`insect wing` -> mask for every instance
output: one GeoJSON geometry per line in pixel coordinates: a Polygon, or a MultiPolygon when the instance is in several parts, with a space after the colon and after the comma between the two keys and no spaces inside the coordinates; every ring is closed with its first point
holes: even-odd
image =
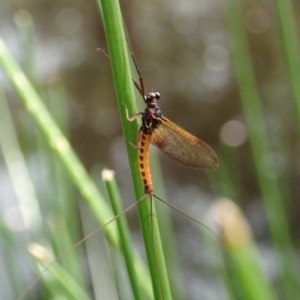
{"type": "Polygon", "coordinates": [[[184,166],[196,169],[202,169],[213,170],[218,168],[218,160],[217,156],[210,146],[205,143],[199,139],[178,126],[165,117],[161,117],[161,123],[158,128],[153,131],[151,143],[158,147],[166,156],[178,163],[184,166]]]}

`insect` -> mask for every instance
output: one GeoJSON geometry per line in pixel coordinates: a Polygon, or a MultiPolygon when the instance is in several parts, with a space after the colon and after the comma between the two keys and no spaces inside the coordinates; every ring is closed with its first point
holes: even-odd
{"type": "Polygon", "coordinates": [[[141,115],[141,124],[138,135],[138,142],[136,148],[138,149],[139,169],[143,181],[145,194],[149,195],[153,194],[153,187],[149,164],[149,148],[151,143],[159,148],[163,154],[174,161],[184,166],[196,169],[213,170],[217,169],[219,164],[217,156],[211,147],[199,139],[177,125],[162,115],[160,108],[157,103],[160,98],[160,92],[155,92],[145,93],[144,82],[134,56],[129,46],[130,53],[139,76],[140,84],[133,80],[135,86],[144,100],[146,107],[143,112],[139,112],[130,117],[126,108],[127,120],[132,122],[141,115]]]}

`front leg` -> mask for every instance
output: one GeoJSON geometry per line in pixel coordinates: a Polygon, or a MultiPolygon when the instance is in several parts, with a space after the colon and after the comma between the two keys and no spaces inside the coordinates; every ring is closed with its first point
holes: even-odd
{"type": "Polygon", "coordinates": [[[128,110],[125,104],[124,105],[124,101],[123,104],[125,107],[127,120],[131,122],[138,118],[139,116],[143,114],[143,112],[139,112],[130,117],[129,116],[128,110]]]}

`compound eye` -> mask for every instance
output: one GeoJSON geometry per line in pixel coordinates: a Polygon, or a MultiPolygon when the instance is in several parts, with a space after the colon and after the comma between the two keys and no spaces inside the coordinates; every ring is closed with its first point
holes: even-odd
{"type": "Polygon", "coordinates": [[[152,92],[148,94],[148,96],[150,99],[155,98],[156,98],[156,94],[152,92]]]}
{"type": "Polygon", "coordinates": [[[155,92],[155,97],[157,100],[160,99],[160,93],[159,92],[155,92]]]}
{"type": "Polygon", "coordinates": [[[151,101],[153,97],[152,98],[150,94],[147,95],[145,95],[144,98],[145,102],[151,101]]]}

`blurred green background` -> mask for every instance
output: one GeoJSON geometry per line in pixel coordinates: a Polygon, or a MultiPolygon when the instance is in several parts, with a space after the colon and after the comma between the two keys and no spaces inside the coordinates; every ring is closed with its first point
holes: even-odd
{"type": "MultiPolygon", "coordinates": [[[[208,173],[183,168],[159,155],[166,191],[156,190],[158,195],[170,198],[172,203],[214,228],[212,208],[220,198],[229,198],[241,207],[252,229],[258,253],[258,263],[275,292],[271,299],[297,299],[299,291],[299,233],[299,145],[300,103],[299,20],[300,6],[298,2],[286,2],[286,7],[279,2],[237,1],[121,1],[124,21],[132,47],[145,81],[147,91],[159,91],[162,95],[159,104],[164,115],[210,145],[220,157],[220,170],[208,173]]],[[[134,201],[124,138],[122,134],[109,58],[96,48],[107,49],[101,15],[96,1],[3,1],[0,12],[0,36],[40,96],[101,192],[106,195],[100,172],[106,167],[114,170],[125,208],[134,201]]],[[[0,283],[3,299],[15,299],[36,275],[36,264],[26,248],[29,243],[37,242],[50,249],[56,256],[98,226],[92,214],[82,201],[82,191],[68,174],[43,138],[41,131],[11,85],[0,65],[1,103],[0,210],[1,218],[0,283]]],[[[121,261],[117,254],[108,250],[103,260],[106,264],[97,267],[99,253],[111,248],[105,240],[99,241],[99,235],[91,238],[89,243],[62,259],[63,266],[69,273],[64,275],[48,272],[29,292],[28,299],[98,299],[133,299],[121,261]],[[86,292],[85,296],[76,291],[74,281],[66,288],[70,274],[86,292]],[[63,276],[62,283],[56,283],[57,276],[63,276]],[[72,290],[70,297],[64,289],[72,290]]],[[[199,237],[199,230],[186,218],[171,212],[176,234],[176,243],[180,265],[178,290],[173,292],[173,299],[251,299],[246,290],[235,289],[241,277],[226,259],[222,270],[206,242],[199,237]]],[[[134,208],[127,214],[134,245],[143,258],[144,252],[134,208]]],[[[143,110],[142,98],[137,97],[139,110],[143,110]]]]}

